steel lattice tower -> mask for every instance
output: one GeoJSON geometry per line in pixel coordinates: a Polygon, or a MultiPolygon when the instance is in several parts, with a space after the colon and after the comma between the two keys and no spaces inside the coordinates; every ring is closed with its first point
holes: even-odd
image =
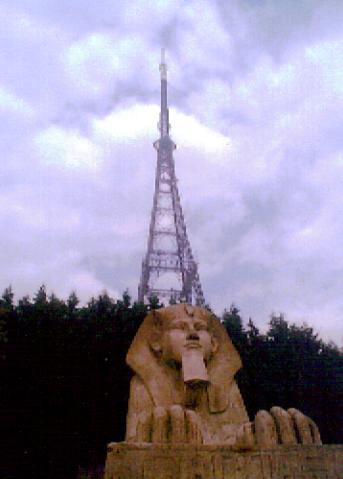
{"type": "Polygon", "coordinates": [[[163,51],[160,65],[161,83],[161,107],[159,124],[160,138],[154,143],[154,147],[157,151],[157,161],[155,181],[155,187],[149,232],[147,253],[142,263],[142,270],[138,293],[138,300],[143,302],[156,295],[161,300],[192,303],[203,306],[205,302],[199,277],[197,264],[194,259],[187,233],[186,226],[181,206],[175,173],[175,165],[173,155],[176,145],[169,136],[169,112],[167,102],[167,69],[163,51]]]}

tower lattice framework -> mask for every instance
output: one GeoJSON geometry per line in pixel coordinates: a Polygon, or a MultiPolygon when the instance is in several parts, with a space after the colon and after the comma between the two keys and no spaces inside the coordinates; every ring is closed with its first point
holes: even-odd
{"type": "Polygon", "coordinates": [[[164,301],[182,301],[203,306],[205,302],[198,271],[198,266],[194,258],[188,237],[177,185],[173,152],[177,147],[170,137],[169,111],[167,101],[167,68],[163,51],[160,65],[161,83],[161,107],[159,125],[160,137],[154,144],[157,154],[157,161],[155,181],[155,187],[149,232],[147,252],[142,263],[142,270],[138,293],[138,300],[144,302],[155,296],[164,301]]]}

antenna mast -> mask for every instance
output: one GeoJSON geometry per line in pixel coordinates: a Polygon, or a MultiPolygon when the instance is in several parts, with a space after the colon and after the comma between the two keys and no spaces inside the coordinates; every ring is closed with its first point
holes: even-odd
{"type": "Polygon", "coordinates": [[[164,47],[161,51],[161,62],[159,67],[161,80],[161,106],[159,127],[161,138],[165,137],[165,136],[169,135],[169,112],[167,104],[167,66],[165,62],[165,51],[164,47]]]}

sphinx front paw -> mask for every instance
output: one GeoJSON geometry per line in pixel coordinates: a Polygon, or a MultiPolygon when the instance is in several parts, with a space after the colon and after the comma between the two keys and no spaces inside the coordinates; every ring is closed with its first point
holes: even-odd
{"type": "Polygon", "coordinates": [[[178,444],[202,444],[203,440],[201,430],[201,426],[199,417],[193,410],[185,409],[178,405],[174,405],[169,408],[159,407],[154,408],[152,413],[143,412],[138,417],[136,433],[135,438],[130,442],[151,442],[157,444],[163,444],[167,443],[178,444]]]}
{"type": "Polygon", "coordinates": [[[254,430],[254,426],[252,422],[246,422],[239,424],[225,424],[218,432],[214,437],[213,435],[211,439],[208,443],[216,444],[220,445],[224,445],[235,451],[249,450],[253,449],[255,445],[254,430]]]}
{"type": "Polygon", "coordinates": [[[254,448],[255,444],[253,429],[253,424],[250,422],[241,425],[236,434],[235,441],[232,447],[234,451],[250,450],[254,448]]]}
{"type": "Polygon", "coordinates": [[[317,426],[313,420],[296,409],[292,408],[287,411],[279,407],[273,407],[269,412],[264,410],[258,411],[255,417],[254,424],[256,442],[258,447],[263,448],[270,448],[280,444],[286,445],[307,444],[322,444],[319,431],[317,426]]]}

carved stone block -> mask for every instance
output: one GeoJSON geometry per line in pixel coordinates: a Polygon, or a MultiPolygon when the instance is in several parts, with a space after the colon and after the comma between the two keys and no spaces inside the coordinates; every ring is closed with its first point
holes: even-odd
{"type": "Polygon", "coordinates": [[[104,479],[286,479],[338,479],[343,478],[343,445],[278,446],[274,449],[249,451],[245,452],[234,452],[226,447],[207,445],[196,446],[187,444],[181,445],[168,445],[112,443],[108,446],[108,452],[104,479]]]}

